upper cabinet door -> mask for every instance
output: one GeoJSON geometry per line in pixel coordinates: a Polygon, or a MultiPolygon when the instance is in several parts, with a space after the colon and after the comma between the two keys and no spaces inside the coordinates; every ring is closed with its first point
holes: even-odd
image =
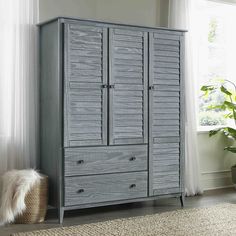
{"type": "Polygon", "coordinates": [[[64,44],[65,56],[64,60],[65,66],[64,77],[64,85],[65,89],[64,94],[64,147],[76,146],[107,145],[107,45],[107,29],[99,26],[92,26],[81,23],[66,23],[64,30],[64,44]]]}
{"type": "Polygon", "coordinates": [[[159,30],[159,31],[149,34],[150,57],[149,72],[150,77],[149,78],[149,119],[149,132],[150,178],[149,185],[150,195],[159,195],[164,194],[179,193],[181,190],[182,179],[181,181],[182,168],[180,168],[183,158],[183,151],[181,137],[184,131],[181,116],[183,113],[181,111],[183,103],[182,91],[181,87],[182,79],[182,63],[183,48],[181,32],[159,30]]]}
{"type": "Polygon", "coordinates": [[[113,28],[109,30],[109,107],[109,144],[138,144],[147,143],[147,88],[147,62],[148,58],[147,43],[147,33],[138,30],[113,28]]]}

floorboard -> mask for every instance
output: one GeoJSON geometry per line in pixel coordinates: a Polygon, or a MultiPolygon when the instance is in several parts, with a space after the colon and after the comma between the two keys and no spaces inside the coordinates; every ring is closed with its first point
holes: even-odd
{"type": "MultiPolygon", "coordinates": [[[[51,228],[65,226],[77,225],[81,224],[98,222],[120,218],[140,216],[174,210],[180,208],[180,203],[179,199],[163,199],[155,201],[136,203],[125,204],[112,206],[80,210],[76,210],[65,212],[65,216],[63,224],[59,226],[55,210],[49,210],[46,221],[40,224],[25,225],[17,224],[7,225],[0,228],[0,236],[7,236],[15,232],[20,232],[51,228]]],[[[185,203],[185,208],[200,207],[209,206],[227,202],[228,203],[236,203],[236,190],[232,188],[227,188],[225,189],[212,190],[206,192],[201,196],[190,197],[186,198],[185,203]]]]}

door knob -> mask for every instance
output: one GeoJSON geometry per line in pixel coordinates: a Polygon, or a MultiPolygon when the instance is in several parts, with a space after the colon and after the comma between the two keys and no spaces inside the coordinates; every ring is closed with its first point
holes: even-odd
{"type": "Polygon", "coordinates": [[[150,85],[152,86],[149,86],[149,90],[154,90],[154,85],[150,85]]]}
{"type": "Polygon", "coordinates": [[[108,88],[108,85],[107,84],[103,84],[102,86],[101,84],[101,88],[108,88]]]}

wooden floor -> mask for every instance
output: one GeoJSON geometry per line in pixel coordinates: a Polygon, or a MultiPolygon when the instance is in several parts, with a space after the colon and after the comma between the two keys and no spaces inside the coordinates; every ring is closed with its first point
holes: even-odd
{"type": "MultiPolygon", "coordinates": [[[[77,225],[86,223],[99,222],[114,219],[127,217],[140,216],[150,214],[163,212],[178,209],[180,208],[180,203],[179,199],[161,199],[163,200],[152,201],[140,203],[135,203],[104,207],[89,209],[77,210],[66,212],[64,221],[63,226],[77,225]]],[[[232,188],[222,189],[205,192],[202,196],[190,197],[186,198],[185,205],[186,208],[197,207],[209,206],[217,204],[226,202],[231,203],[236,203],[236,190],[232,188]]],[[[15,232],[19,232],[30,231],[49,228],[57,227],[61,227],[63,225],[59,225],[56,216],[55,211],[51,210],[50,209],[47,219],[44,223],[40,224],[28,225],[18,225],[16,224],[0,227],[0,236],[7,236],[15,232]]]]}

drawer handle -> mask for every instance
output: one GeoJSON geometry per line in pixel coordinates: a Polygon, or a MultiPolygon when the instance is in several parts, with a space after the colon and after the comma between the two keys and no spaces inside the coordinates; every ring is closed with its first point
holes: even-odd
{"type": "Polygon", "coordinates": [[[129,159],[131,161],[135,161],[136,159],[136,157],[134,156],[129,159]]]}
{"type": "Polygon", "coordinates": [[[76,192],[81,193],[85,192],[84,191],[84,189],[80,189],[76,192]]]}
{"type": "Polygon", "coordinates": [[[131,184],[129,188],[132,189],[136,187],[136,184],[131,184]]]}
{"type": "Polygon", "coordinates": [[[84,162],[84,160],[81,160],[77,161],[77,164],[83,164],[84,162]]]}

